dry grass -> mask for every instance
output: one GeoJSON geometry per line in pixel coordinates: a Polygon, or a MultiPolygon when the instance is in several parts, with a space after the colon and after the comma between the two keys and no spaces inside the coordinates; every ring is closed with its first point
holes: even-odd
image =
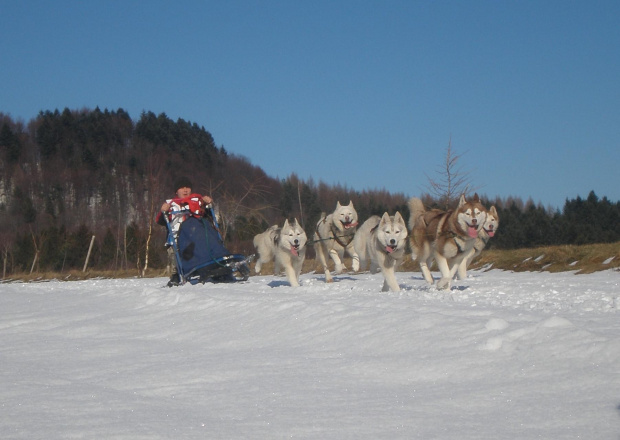
{"type": "MultiPolygon", "coordinates": [[[[471,269],[492,268],[515,271],[545,271],[552,272],[573,271],[580,274],[591,273],[602,270],[613,269],[620,271],[620,242],[615,243],[574,246],[569,245],[511,250],[484,250],[480,256],[473,262],[471,269]]],[[[49,272],[29,274],[25,273],[9,275],[0,282],[18,281],[23,282],[38,282],[52,280],[60,280],[69,281],[99,278],[140,278],[140,272],[136,269],[123,271],[102,271],[88,270],[84,272],[78,270],[61,273],[49,272]]],[[[307,259],[304,263],[302,273],[322,273],[322,269],[317,261],[313,259],[307,259]]],[[[406,255],[401,271],[419,272],[419,266],[411,260],[411,255],[406,255]]],[[[151,269],[146,274],[147,278],[167,276],[164,269],[151,269]]],[[[268,275],[273,274],[274,263],[263,264],[262,274],[268,275]]],[[[346,267],[351,268],[351,258],[345,258],[346,267]]],[[[252,264],[252,276],[254,273],[254,264],[252,264]]]]}
{"type": "MultiPolygon", "coordinates": [[[[484,250],[478,258],[472,263],[471,268],[478,269],[485,267],[521,272],[522,271],[544,271],[553,272],[572,271],[583,274],[609,269],[620,270],[620,242],[616,243],[575,246],[571,245],[509,250],[496,250],[490,249],[484,250]]],[[[411,259],[411,255],[407,254],[399,271],[419,272],[419,265],[411,259]]],[[[313,259],[304,263],[304,272],[316,270],[320,273],[322,269],[313,259]]],[[[345,258],[345,264],[350,268],[351,260],[345,258]]]]}
{"type": "MultiPolygon", "coordinates": [[[[73,281],[89,279],[111,279],[140,278],[140,271],[134,269],[132,270],[105,271],[101,270],[88,270],[84,272],[77,270],[66,271],[61,273],[57,272],[40,272],[11,274],[4,278],[0,282],[40,282],[54,280],[69,281],[73,281]]],[[[165,270],[161,269],[154,270],[152,269],[147,271],[146,278],[166,276],[165,270]]]]}
{"type": "Polygon", "coordinates": [[[518,271],[544,271],[553,272],[574,271],[578,273],[590,273],[602,270],[620,268],[620,242],[610,244],[600,244],[576,246],[571,245],[533,248],[507,251],[491,250],[484,251],[476,261],[472,264],[472,268],[478,268],[489,265],[495,268],[518,271]]]}

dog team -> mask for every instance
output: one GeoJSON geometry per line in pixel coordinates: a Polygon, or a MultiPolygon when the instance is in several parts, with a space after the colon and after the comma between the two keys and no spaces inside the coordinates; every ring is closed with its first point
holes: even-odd
{"type": "MultiPolygon", "coordinates": [[[[337,204],[336,209],[329,215],[322,214],[317,224],[312,240],[318,261],[324,270],[326,283],[334,281],[329,266],[330,259],[335,263],[335,274],[341,274],[346,269],[343,262],[345,252],[352,258],[352,271],[366,270],[370,264],[370,273],[382,273],[384,280],[382,291],[399,291],[400,287],[396,279],[395,270],[403,261],[408,238],[412,253],[412,260],[418,262],[424,278],[431,285],[434,281],[430,269],[434,260],[441,275],[436,285],[438,289],[450,289],[453,278],[464,279],[469,265],[480,253],[499,228],[499,217],[494,206],[487,210],[476,195],[469,201],[461,195],[457,208],[452,210],[426,209],[421,199],[412,197],[408,202],[410,214],[408,225],[398,211],[391,217],[386,211],[382,217],[372,216],[359,227],[357,213],[351,201],[348,205],[337,204]]],[[[283,226],[274,225],[254,237],[253,243],[257,251],[256,273],[260,273],[263,264],[274,261],[274,274],[284,271],[291,286],[298,286],[308,240],[306,233],[296,219],[292,223],[286,220],[283,226]]]]}

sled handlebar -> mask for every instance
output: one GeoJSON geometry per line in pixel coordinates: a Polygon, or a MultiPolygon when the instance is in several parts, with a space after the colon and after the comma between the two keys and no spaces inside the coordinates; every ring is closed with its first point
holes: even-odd
{"type": "MultiPolygon", "coordinates": [[[[187,209],[173,210],[172,208],[167,211],[163,212],[163,213],[171,215],[186,214],[191,214],[194,212],[189,209],[187,209]]],[[[205,210],[211,210],[212,208],[212,204],[204,204],[205,210]]]]}

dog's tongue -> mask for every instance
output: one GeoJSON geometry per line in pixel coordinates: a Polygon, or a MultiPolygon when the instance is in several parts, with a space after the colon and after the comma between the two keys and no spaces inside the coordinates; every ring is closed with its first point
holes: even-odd
{"type": "Polygon", "coordinates": [[[494,235],[494,231],[492,230],[488,231],[487,230],[487,234],[490,236],[488,237],[493,237],[494,235]]]}
{"type": "Polygon", "coordinates": [[[294,256],[298,256],[298,251],[295,247],[291,247],[291,252],[294,256]]]}
{"type": "Polygon", "coordinates": [[[478,232],[476,228],[472,226],[469,226],[468,229],[468,234],[471,238],[475,238],[478,236],[478,232]]]}
{"type": "Polygon", "coordinates": [[[394,250],[395,249],[389,246],[385,246],[387,247],[385,249],[387,253],[392,253],[394,250]]]}

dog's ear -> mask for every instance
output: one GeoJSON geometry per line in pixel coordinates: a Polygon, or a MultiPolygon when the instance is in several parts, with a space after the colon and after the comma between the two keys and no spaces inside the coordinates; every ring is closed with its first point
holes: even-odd
{"type": "Polygon", "coordinates": [[[387,223],[390,222],[390,217],[388,212],[385,212],[382,217],[380,222],[382,225],[387,223]]]}
{"type": "Polygon", "coordinates": [[[394,218],[394,222],[397,223],[405,223],[404,220],[401,215],[399,211],[398,210],[395,214],[394,218]]]}
{"type": "Polygon", "coordinates": [[[338,200],[337,203],[336,209],[340,208],[341,206],[340,202],[338,200]]]}
{"type": "Polygon", "coordinates": [[[459,206],[459,208],[466,204],[466,201],[465,196],[466,195],[462,194],[459,200],[458,208],[459,206]]]}

